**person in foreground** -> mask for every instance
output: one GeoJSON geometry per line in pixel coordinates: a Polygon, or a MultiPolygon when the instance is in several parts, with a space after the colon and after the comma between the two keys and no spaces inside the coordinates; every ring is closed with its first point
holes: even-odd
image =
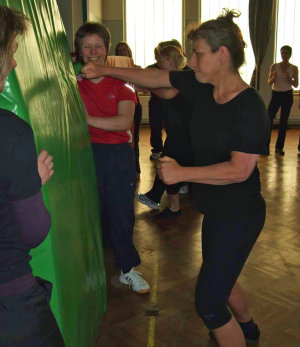
{"type": "Polygon", "coordinates": [[[265,202],[260,192],[261,188],[257,162],[259,154],[268,154],[267,142],[269,133],[269,120],[263,101],[255,89],[249,87],[240,77],[238,69],[244,62],[244,42],[239,28],[232,20],[240,14],[234,11],[226,11],[216,19],[205,22],[188,34],[193,46],[192,55],[188,65],[194,70],[185,72],[151,71],[134,71],[127,69],[106,69],[91,63],[83,68],[82,73],[87,78],[103,75],[114,76],[148,88],[176,88],[189,102],[194,104],[194,111],[190,127],[190,131],[195,167],[181,167],[174,159],[167,157],[161,158],[158,165],[159,176],[167,184],[173,184],[177,182],[192,182],[196,207],[204,214],[202,229],[202,251],[203,261],[197,283],[195,297],[196,309],[220,347],[246,347],[246,340],[255,341],[259,339],[259,329],[251,317],[244,291],[237,281],[243,267],[263,227],[265,220],[265,202]]]}
{"type": "MultiPolygon", "coordinates": [[[[133,88],[121,81],[108,77],[102,77],[89,80],[83,79],[79,75],[78,80],[79,91],[86,109],[86,118],[93,151],[97,178],[103,241],[105,245],[113,247],[117,267],[122,270],[119,279],[121,283],[128,285],[134,291],[140,294],[148,293],[151,288],[140,272],[134,269],[141,263],[139,255],[133,243],[133,233],[135,217],[134,210],[134,194],[136,186],[136,174],[134,152],[129,143],[131,136],[130,128],[133,120],[136,101],[136,97],[133,88]]],[[[92,61],[104,66],[110,45],[110,34],[107,27],[98,23],[89,22],[82,25],[76,33],[75,44],[78,61],[85,64],[92,61]]]]}
{"type": "MultiPolygon", "coordinates": [[[[51,222],[49,214],[44,204],[40,186],[45,184],[53,174],[53,166],[52,157],[43,149],[37,159],[32,130],[29,125],[13,113],[0,108],[0,159],[1,163],[0,172],[0,345],[4,347],[27,347],[38,346],[42,347],[65,346],[57,324],[49,305],[51,293],[51,283],[40,278],[33,277],[29,262],[31,258],[29,254],[31,248],[37,247],[46,237],[49,231],[51,222]]],[[[19,12],[10,9],[4,6],[0,6],[0,92],[4,90],[5,81],[10,71],[17,66],[14,56],[17,49],[17,36],[25,32],[27,18],[19,12]]]]}

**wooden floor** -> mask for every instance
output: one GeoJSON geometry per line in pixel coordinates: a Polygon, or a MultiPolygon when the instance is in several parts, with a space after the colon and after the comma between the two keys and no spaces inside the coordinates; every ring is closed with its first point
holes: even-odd
{"type": "MultiPolygon", "coordinates": [[[[119,286],[116,280],[117,271],[114,269],[112,253],[105,251],[107,274],[107,289],[108,293],[107,310],[100,328],[100,334],[96,347],[212,347],[216,344],[209,339],[206,328],[195,312],[194,305],[194,287],[201,263],[201,226],[202,216],[194,210],[189,196],[182,197],[182,214],[176,222],[156,222],[153,218],[154,213],[146,206],[136,202],[135,242],[143,262],[139,269],[152,286],[152,293],[142,296],[129,291],[127,287],[119,286]]],[[[300,347],[300,173],[300,159],[297,155],[298,138],[300,130],[292,129],[288,131],[285,149],[286,155],[282,157],[274,155],[274,143],[277,130],[272,131],[272,151],[270,157],[261,157],[259,161],[262,183],[262,191],[267,203],[267,219],[264,229],[251,254],[240,277],[240,282],[246,290],[252,313],[261,330],[260,347],[300,347]]],[[[154,164],[150,160],[149,131],[148,127],[142,127],[140,144],[142,172],[137,191],[144,193],[151,187],[154,175],[154,164]]],[[[161,206],[165,206],[166,200],[164,195],[161,206]]]]}

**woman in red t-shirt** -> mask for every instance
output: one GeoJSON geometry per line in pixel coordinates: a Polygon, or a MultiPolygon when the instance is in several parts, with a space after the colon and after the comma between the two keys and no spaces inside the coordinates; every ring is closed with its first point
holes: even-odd
{"type": "MultiPolygon", "coordinates": [[[[132,238],[134,225],[134,193],[136,185],[136,178],[134,152],[130,144],[132,137],[130,130],[133,119],[136,101],[134,90],[125,82],[109,77],[102,77],[89,80],[83,79],[78,76],[78,86],[86,111],[86,118],[94,156],[98,188],[103,239],[104,244],[112,246],[115,254],[116,264],[121,270],[119,279],[121,283],[127,284],[138,293],[146,293],[150,291],[149,285],[143,278],[140,272],[135,271],[134,267],[139,265],[141,261],[138,253],[134,246],[132,238]]],[[[93,61],[100,65],[105,65],[110,45],[110,33],[107,27],[98,23],[89,22],[81,26],[76,33],[75,46],[78,61],[84,64],[93,61]]]]}

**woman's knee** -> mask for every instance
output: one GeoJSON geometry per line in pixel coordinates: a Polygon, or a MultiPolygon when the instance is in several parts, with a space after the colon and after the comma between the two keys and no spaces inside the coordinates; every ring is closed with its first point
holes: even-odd
{"type": "Polygon", "coordinates": [[[197,313],[204,322],[206,326],[210,329],[216,329],[224,325],[229,322],[232,316],[227,306],[227,301],[225,297],[223,298],[211,288],[206,288],[198,284],[195,297],[195,305],[197,313]]]}

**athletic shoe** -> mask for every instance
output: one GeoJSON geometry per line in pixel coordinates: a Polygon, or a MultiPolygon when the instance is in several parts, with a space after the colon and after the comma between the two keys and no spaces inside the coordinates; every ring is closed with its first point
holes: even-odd
{"type": "Polygon", "coordinates": [[[152,160],[156,160],[160,158],[161,158],[162,152],[152,152],[152,154],[151,154],[149,159],[152,160]]]}
{"type": "Polygon", "coordinates": [[[144,204],[153,209],[159,209],[159,203],[157,203],[152,200],[145,195],[146,194],[137,193],[136,195],[136,199],[140,202],[144,204]]]}
{"type": "Polygon", "coordinates": [[[143,279],[142,274],[143,273],[136,271],[133,267],[130,272],[124,274],[122,270],[119,279],[120,282],[126,285],[129,285],[129,288],[136,292],[140,294],[144,294],[150,292],[150,287],[146,280],[143,279]]]}
{"type": "MultiPolygon", "coordinates": [[[[242,325],[244,323],[239,323],[243,332],[245,339],[247,343],[254,343],[258,342],[260,336],[260,332],[259,328],[257,324],[253,322],[253,325],[251,326],[251,330],[248,330],[244,329],[242,325]]],[[[215,342],[216,340],[214,334],[213,334],[211,330],[209,333],[210,338],[212,338],[215,342]]]]}
{"type": "Polygon", "coordinates": [[[175,217],[177,217],[181,215],[181,211],[180,210],[176,211],[173,211],[168,208],[166,208],[161,212],[154,216],[156,217],[153,218],[161,220],[167,219],[171,219],[175,217]]]}
{"type": "Polygon", "coordinates": [[[179,194],[186,194],[190,191],[189,190],[188,184],[184,184],[184,185],[180,187],[179,192],[179,194]]]}
{"type": "Polygon", "coordinates": [[[275,151],[275,153],[280,155],[283,156],[285,155],[285,152],[281,149],[276,148],[275,151]]]}

